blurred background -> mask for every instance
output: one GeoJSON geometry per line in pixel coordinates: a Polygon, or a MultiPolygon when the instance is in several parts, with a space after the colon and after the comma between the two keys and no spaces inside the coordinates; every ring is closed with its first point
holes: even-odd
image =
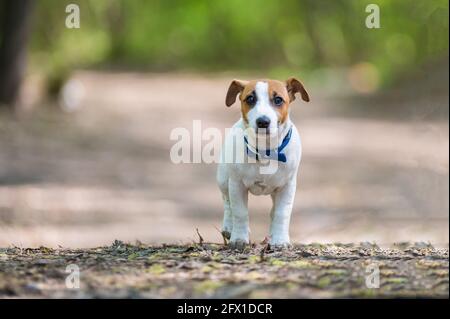
{"type": "MultiPolygon", "coordinates": [[[[20,0],[16,1],[0,0],[0,246],[41,246],[86,247],[109,244],[115,239],[148,243],[186,243],[197,239],[196,227],[207,241],[221,242],[222,201],[215,183],[215,164],[173,164],[168,155],[173,142],[168,138],[172,129],[183,126],[192,132],[192,120],[201,120],[203,129],[215,126],[223,131],[240,117],[239,105],[225,108],[224,98],[231,79],[299,77],[309,91],[312,101],[307,104],[297,100],[291,107],[291,116],[303,139],[303,156],[291,226],[291,239],[296,242],[347,242],[374,241],[381,245],[404,241],[422,241],[446,246],[449,239],[449,130],[448,0],[344,0],[224,1],[100,0],[92,1],[20,0]],[[371,3],[379,4],[381,29],[366,28],[366,6],[371,3]],[[66,5],[77,4],[80,10],[80,28],[66,28],[66,5]]],[[[260,241],[268,234],[270,198],[250,196],[251,241],[260,241]]]]}

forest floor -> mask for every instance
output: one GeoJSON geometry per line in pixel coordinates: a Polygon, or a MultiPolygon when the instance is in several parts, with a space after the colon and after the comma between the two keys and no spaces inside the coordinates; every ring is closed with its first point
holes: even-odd
{"type": "Polygon", "coordinates": [[[218,298],[375,298],[417,297],[449,298],[449,269],[448,248],[436,248],[424,243],[401,243],[389,248],[381,248],[371,243],[351,244],[319,244],[297,245],[285,250],[274,250],[265,243],[253,244],[242,252],[231,250],[223,244],[205,243],[201,242],[188,245],[167,245],[151,246],[138,243],[131,245],[116,240],[111,246],[86,249],[54,249],[42,247],[34,249],[14,248],[0,248],[0,298],[218,298]],[[68,275],[73,277],[77,266],[79,270],[79,289],[76,280],[68,280],[68,275]],[[377,283],[376,271],[379,271],[379,288],[370,288],[377,283]]]}

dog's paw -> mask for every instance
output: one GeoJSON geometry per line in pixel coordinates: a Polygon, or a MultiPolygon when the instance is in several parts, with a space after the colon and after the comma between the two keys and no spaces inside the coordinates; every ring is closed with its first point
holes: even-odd
{"type": "Polygon", "coordinates": [[[284,250],[289,249],[293,246],[290,243],[289,239],[285,239],[283,240],[270,240],[270,247],[274,250],[284,250]]]}
{"type": "Polygon", "coordinates": [[[249,242],[244,240],[238,239],[237,240],[231,241],[230,241],[229,245],[231,249],[236,250],[242,251],[248,246],[249,242]]]}
{"type": "Polygon", "coordinates": [[[284,243],[282,244],[277,244],[273,245],[273,244],[270,245],[271,249],[275,251],[288,250],[293,247],[292,246],[290,243],[284,243]]]}

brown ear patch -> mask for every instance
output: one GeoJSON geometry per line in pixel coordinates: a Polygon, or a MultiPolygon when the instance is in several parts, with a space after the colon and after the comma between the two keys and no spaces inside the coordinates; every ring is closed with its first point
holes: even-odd
{"type": "Polygon", "coordinates": [[[310,100],[309,95],[301,82],[297,79],[293,77],[292,77],[285,81],[287,82],[286,83],[287,91],[288,91],[290,99],[291,102],[295,100],[295,94],[300,92],[302,100],[309,102],[310,100]]]}
{"type": "Polygon", "coordinates": [[[275,80],[268,80],[269,88],[269,98],[273,99],[276,96],[281,97],[284,101],[284,103],[280,106],[274,107],[274,108],[278,114],[278,118],[280,123],[284,123],[288,117],[289,113],[289,109],[290,97],[286,86],[283,82],[275,80]]]}
{"type": "Polygon", "coordinates": [[[236,100],[237,95],[241,93],[242,93],[243,90],[247,83],[246,81],[237,80],[233,80],[230,85],[227,92],[226,99],[226,106],[230,106],[234,104],[236,100]]]}

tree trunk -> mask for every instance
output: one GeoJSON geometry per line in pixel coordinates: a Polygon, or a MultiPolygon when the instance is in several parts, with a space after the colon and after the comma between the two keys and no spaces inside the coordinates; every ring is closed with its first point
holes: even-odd
{"type": "Polygon", "coordinates": [[[26,63],[26,52],[29,29],[31,15],[34,3],[34,0],[0,0],[0,85],[0,105],[5,104],[10,106],[14,105],[18,96],[21,82],[24,74],[26,63]]]}

